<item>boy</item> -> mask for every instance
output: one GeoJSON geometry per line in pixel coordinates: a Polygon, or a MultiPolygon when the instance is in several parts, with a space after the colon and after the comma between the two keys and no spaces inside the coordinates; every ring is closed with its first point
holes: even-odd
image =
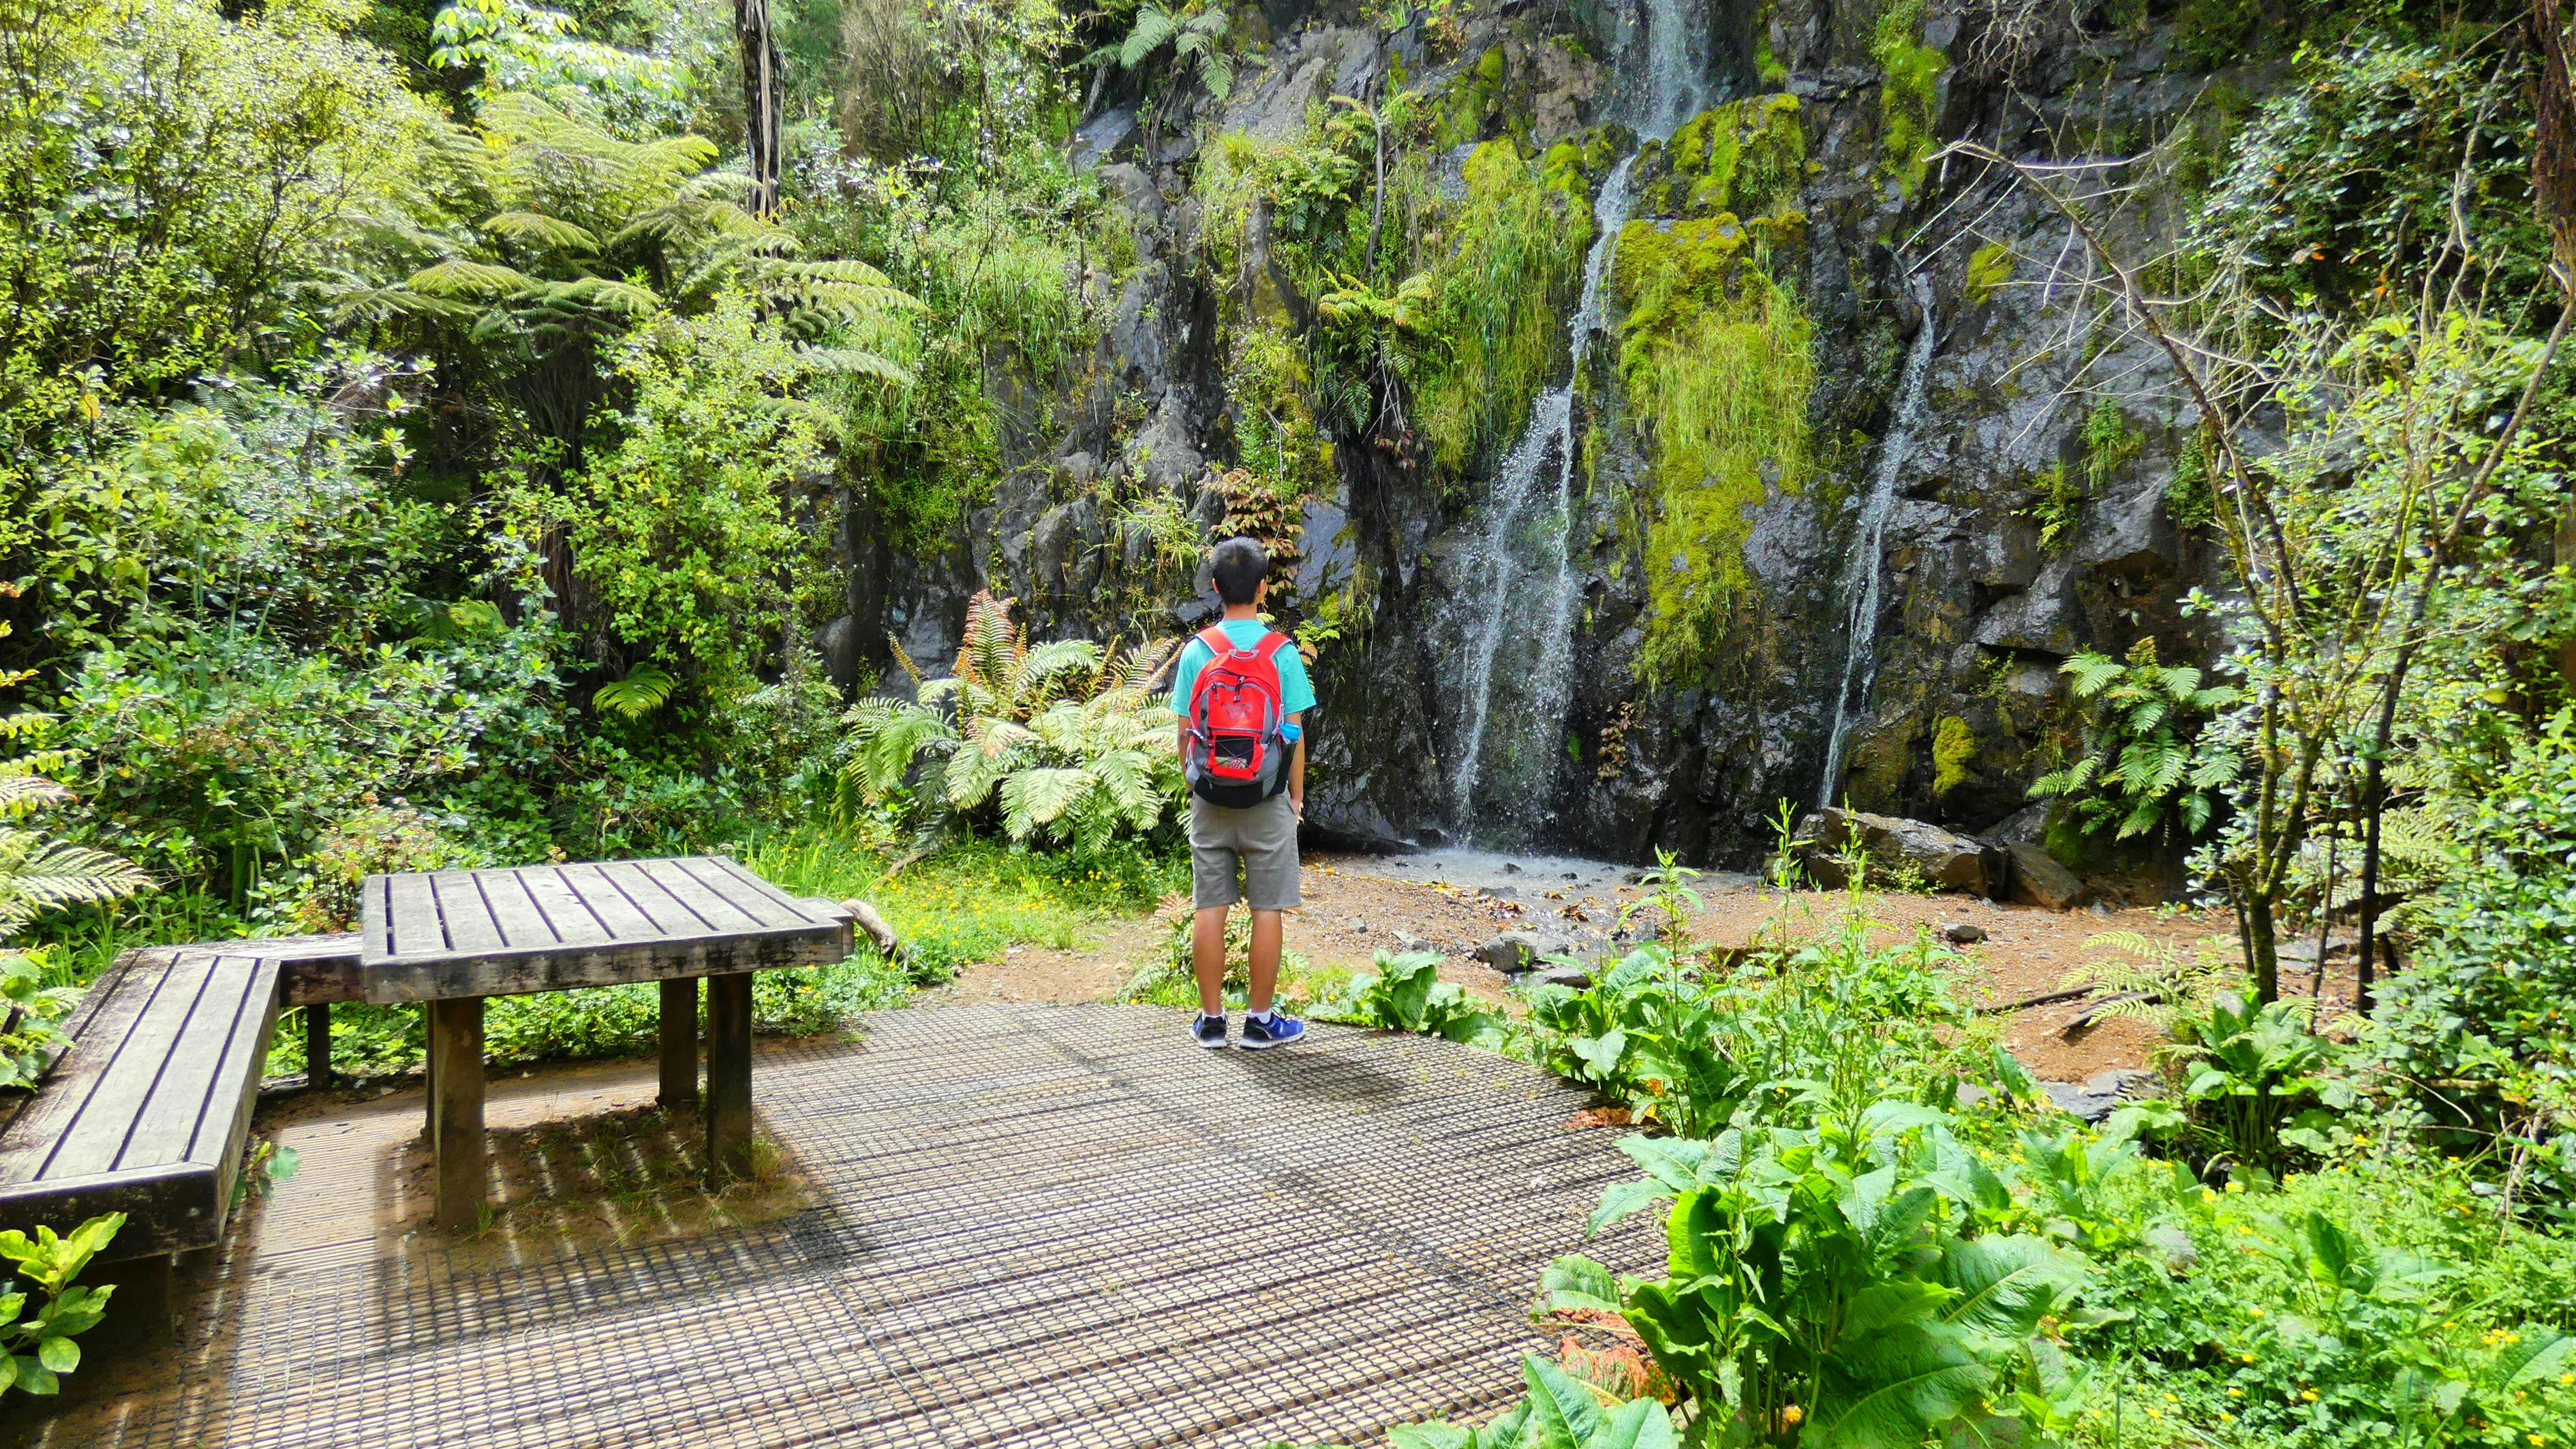
{"type": "Polygon", "coordinates": [[[1202,1005],[1190,1031],[1199,1047],[1223,1048],[1229,1045],[1223,998],[1226,918],[1239,899],[1252,910],[1248,1005],[1240,1046],[1259,1050],[1296,1041],[1306,1026],[1272,1007],[1282,947],[1282,911],[1301,902],[1296,830],[1302,816],[1305,752],[1301,717],[1316,701],[1297,647],[1259,619],[1270,561],[1259,543],[1239,536],[1216,545],[1210,556],[1210,574],[1224,606],[1223,619],[1186,644],[1179,658],[1170,708],[1179,718],[1179,745],[1193,785],[1190,830],[1195,908],[1192,959],[1202,1005]]]}

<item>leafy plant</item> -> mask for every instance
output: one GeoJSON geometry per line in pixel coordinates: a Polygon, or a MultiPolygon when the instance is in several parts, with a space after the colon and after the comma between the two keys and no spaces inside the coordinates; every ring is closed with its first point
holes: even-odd
{"type": "Polygon", "coordinates": [[[2063,979],[2066,988],[2089,987],[2097,999],[2089,1012],[2095,1019],[2124,1018],[2146,1021],[2161,1029],[2169,1029],[2177,1013],[2203,1010],[2214,1000],[2223,983],[2233,976],[2232,963],[2206,944],[2198,945],[2188,960],[2171,942],[2153,939],[2137,932],[2124,930],[2099,933],[2084,940],[2083,948],[2094,955],[2063,979]]]}
{"type": "Polygon", "coordinates": [[[1542,1359],[1525,1354],[1522,1365],[1528,1395],[1478,1429],[1441,1422],[1390,1429],[1389,1442],[1393,1449],[1679,1449],[1682,1442],[1665,1407],[1651,1399],[1603,1402],[1608,1397],[1542,1359]]]}
{"type": "Polygon", "coordinates": [[[66,1236],[40,1225],[33,1239],[16,1229],[0,1232],[0,1259],[7,1259],[26,1287],[0,1279],[0,1346],[0,1395],[13,1388],[36,1396],[58,1393],[60,1375],[76,1371],[82,1354],[74,1338],[100,1322],[115,1287],[83,1288],[71,1282],[96,1254],[106,1248],[127,1220],[122,1212],[90,1218],[66,1236]],[[31,1294],[42,1295],[33,1313],[28,1312],[31,1294]]]}
{"type": "Polygon", "coordinates": [[[1481,1005],[1458,984],[1438,979],[1439,954],[1428,952],[1391,954],[1380,949],[1371,972],[1354,975],[1342,997],[1319,1013],[1331,1019],[1372,1027],[1441,1036],[1449,1040],[1490,1046],[1499,1044],[1509,1023],[1502,1015],[1481,1005]]]}
{"type": "Polygon", "coordinates": [[[2331,1059],[2328,1043],[2308,1030],[2303,1015],[2307,1004],[2288,1001],[2255,1004],[2224,993],[2201,1012],[2177,1012],[2173,1018],[2174,1045],[2168,1050],[2184,1072],[2184,1097],[2195,1107],[2195,1118],[2213,1145],[2242,1162],[2269,1172],[2281,1162],[2285,1126],[2303,1105],[2328,1094],[2349,1105],[2348,1088],[2321,1080],[2319,1073],[2331,1059]]]}
{"type": "Polygon", "coordinates": [[[651,714],[667,702],[678,686],[678,681],[666,671],[648,663],[638,663],[629,667],[622,678],[602,684],[594,692],[592,702],[595,708],[628,720],[640,719],[651,714]]]}
{"type": "Polygon", "coordinates": [[[1119,654],[1087,639],[1034,644],[1010,617],[1012,601],[981,593],[970,602],[964,636],[950,677],[927,681],[897,643],[897,661],[917,684],[913,701],[872,696],[848,711],[849,743],[841,779],[846,800],[887,801],[925,764],[927,776],[912,787],[915,799],[968,818],[995,818],[1013,841],[1042,839],[1096,849],[1123,835],[1152,832],[1184,792],[1171,717],[1150,689],[1173,654],[1171,641],[1147,641],[1119,654]]]}
{"type": "Polygon", "coordinates": [[[1167,47],[1171,52],[1174,85],[1193,73],[1214,99],[1223,100],[1232,88],[1233,64],[1223,47],[1230,19],[1224,7],[1209,0],[1186,0],[1171,9],[1149,2],[1138,5],[1132,27],[1116,52],[1121,67],[1136,71],[1167,47]]]}
{"type": "Polygon", "coordinates": [[[2065,768],[2041,776],[2029,787],[2032,798],[2067,797],[2074,817],[2087,832],[2115,825],[2117,838],[2126,839],[2179,825],[2186,835],[2197,835],[2208,827],[2220,795],[2235,780],[2240,758],[2227,749],[2195,749],[2198,721],[2237,702],[2240,694],[2230,686],[2205,684],[2202,670],[2186,666],[2161,666],[2152,637],[2140,640],[2122,663],[2092,652],[2075,654],[2061,668],[2071,678],[2074,697],[2091,705],[2080,756],[2065,768]]]}
{"type": "Polygon", "coordinates": [[[1909,1449],[1935,1437],[1989,1437],[2018,1431],[2012,1420],[2062,1416],[2084,1379],[2042,1334],[2042,1322],[2067,1315],[2086,1284],[2084,1264],[2035,1235],[1965,1233],[1941,1182],[1923,1171],[1942,1114],[1906,1101],[1880,1101],[1849,1116],[1829,1116],[1812,1129],[1732,1130],[1708,1141],[1629,1138],[1620,1145],[1649,1173],[1646,1181],[1612,1187],[1592,1220],[1596,1231],[1655,1201],[1668,1198],[1666,1277],[1616,1281],[1617,1306],[1645,1340],[1660,1367],[1687,1387],[1702,1416],[1732,1442],[1909,1449]]]}

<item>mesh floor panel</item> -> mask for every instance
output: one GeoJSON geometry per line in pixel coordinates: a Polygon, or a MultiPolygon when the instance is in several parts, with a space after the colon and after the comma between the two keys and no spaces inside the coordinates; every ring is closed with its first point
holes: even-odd
{"type": "MultiPolygon", "coordinates": [[[[755,1068],[759,1120],[814,1185],[814,1205],[780,1223],[501,1262],[427,1233],[380,1240],[374,1225],[405,1206],[393,1151],[418,1125],[389,1106],[360,1121],[298,1124],[303,1167],[182,1294],[186,1340],[120,1383],[140,1386],[71,1411],[35,1432],[38,1445],[179,1446],[692,1446],[1260,1446],[1275,1442],[1380,1444],[1386,1426],[1437,1415],[1476,1417],[1519,1393],[1521,1353],[1551,1348],[1523,1311],[1546,1260],[1580,1250],[1633,1270],[1661,1256],[1643,1220],[1587,1246],[1580,1225],[1603,1185],[1634,1173],[1603,1131],[1569,1126],[1583,1100],[1529,1067],[1435,1041],[1318,1026],[1296,1049],[1265,1053],[1195,1051],[1175,1013],[1115,1006],[968,1005],[882,1013],[859,1042],[764,1043],[755,1068]]],[[[650,1064],[495,1088],[495,1124],[579,1113],[650,1096],[650,1064]]]]}

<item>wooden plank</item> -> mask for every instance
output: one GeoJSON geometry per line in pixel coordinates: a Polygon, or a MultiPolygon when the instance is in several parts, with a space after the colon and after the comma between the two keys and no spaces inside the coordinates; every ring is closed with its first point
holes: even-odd
{"type": "Polygon", "coordinates": [[[471,871],[443,871],[429,875],[429,884],[454,949],[465,952],[501,950],[508,946],[471,871]]]}
{"type": "Polygon", "coordinates": [[[704,858],[680,858],[656,864],[685,876],[765,928],[809,924],[803,912],[733,873],[725,871],[704,858]]]}
{"type": "Polygon", "coordinates": [[[451,945],[425,876],[414,874],[387,876],[389,933],[386,954],[391,957],[447,950],[451,945]]]}
{"type": "Polygon", "coordinates": [[[115,1059],[93,1085],[74,1120],[52,1145],[36,1176],[85,1176],[111,1171],[178,1047],[181,1035],[206,984],[206,973],[174,966],[151,984],[149,999],[117,1048],[115,1059]]]}
{"type": "Polygon", "coordinates": [[[110,1168],[131,1168],[187,1160],[212,1160],[195,1152],[228,1052],[246,1020],[252,1019],[267,1003],[251,1001],[258,988],[273,982],[273,968],[264,971],[254,957],[222,956],[211,961],[172,1049],[110,1168]]]}
{"type": "Polygon", "coordinates": [[[687,934],[706,925],[694,912],[645,874],[631,861],[593,863],[592,869],[642,914],[652,920],[661,934],[674,936],[687,934]]]}
{"type": "Polygon", "coordinates": [[[696,1104],[698,1097],[698,978],[680,978],[661,981],[659,989],[659,1102],[666,1107],[696,1104]]]}
{"type": "Polygon", "coordinates": [[[174,953],[156,948],[124,951],[96,981],[61,1027],[73,1042],[42,1090],[31,1097],[12,1092],[0,1106],[0,1186],[36,1180],[42,1175],[61,1138],[104,1087],[125,1042],[151,1002],[155,988],[169,969],[174,953]]]}
{"type": "Polygon", "coordinates": [[[708,979],[707,1096],[708,1162],[715,1177],[748,1174],[752,1128],[751,1087],[751,1056],[752,976],[748,973],[732,973],[708,979]]]}
{"type": "Polygon", "coordinates": [[[430,1051],[437,1063],[435,1099],[435,1222],[442,1230],[467,1227],[478,1223],[485,1204],[486,1158],[484,1124],[483,999],[465,998],[432,1003],[430,1051]]]}
{"type": "Polygon", "coordinates": [[[277,1018],[277,964],[253,957],[254,975],[244,986],[243,1010],[237,1018],[196,1139],[188,1150],[191,1161],[206,1163],[212,1168],[211,1201],[207,1204],[206,1243],[219,1241],[233,1203],[235,1182],[243,1166],[259,1089],[277,1018]]]}
{"type": "Polygon", "coordinates": [[[711,891],[671,860],[636,861],[638,869],[684,903],[714,931],[725,932],[759,929],[768,924],[711,891]]]}
{"type": "Polygon", "coordinates": [[[368,966],[364,978],[365,1000],[377,1003],[419,1002],[465,996],[508,995],[746,971],[801,968],[835,963],[848,957],[846,932],[808,925],[795,930],[508,953],[485,957],[386,962],[368,966]]]}
{"type": "Polygon", "coordinates": [[[391,876],[369,876],[362,886],[361,911],[362,957],[390,957],[395,948],[391,903],[391,876]]]}
{"type": "Polygon", "coordinates": [[[517,874],[509,871],[476,872],[476,881],[509,949],[547,949],[562,943],[517,874]]]}
{"type": "Polygon", "coordinates": [[[559,867],[559,874],[581,898],[585,905],[618,940],[636,940],[669,934],[594,864],[580,863],[559,867]]]}
{"type": "Polygon", "coordinates": [[[511,872],[549,924],[559,941],[567,945],[594,945],[611,943],[618,938],[584,902],[578,892],[551,867],[529,867],[511,872]]]}

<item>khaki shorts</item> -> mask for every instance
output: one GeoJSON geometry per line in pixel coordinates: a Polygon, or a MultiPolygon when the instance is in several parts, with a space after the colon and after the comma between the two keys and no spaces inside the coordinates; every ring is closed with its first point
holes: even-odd
{"type": "Polygon", "coordinates": [[[1255,911],[1286,909],[1300,905],[1300,879],[1297,849],[1297,818],[1289,796],[1284,792],[1249,808],[1224,808],[1192,795],[1190,833],[1195,907],[1225,907],[1244,900],[1255,911]]]}

